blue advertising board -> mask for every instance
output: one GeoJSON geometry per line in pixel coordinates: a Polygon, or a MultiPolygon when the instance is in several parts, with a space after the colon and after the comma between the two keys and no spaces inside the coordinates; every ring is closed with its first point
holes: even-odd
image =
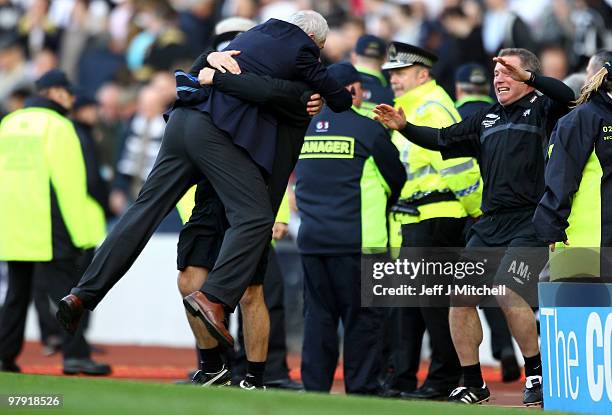
{"type": "Polygon", "coordinates": [[[612,414],[612,284],[560,283],[540,283],[539,288],[541,352],[542,360],[544,409],[571,412],[593,414],[612,414]]]}

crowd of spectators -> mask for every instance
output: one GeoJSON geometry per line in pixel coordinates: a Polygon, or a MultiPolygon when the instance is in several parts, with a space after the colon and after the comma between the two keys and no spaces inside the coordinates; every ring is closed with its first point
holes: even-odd
{"type": "Polygon", "coordinates": [[[0,111],[4,114],[19,108],[30,94],[33,82],[43,73],[57,67],[65,71],[82,92],[97,98],[99,114],[95,135],[104,176],[112,185],[109,207],[114,214],[120,215],[137,193],[155,158],[164,128],[162,114],[174,98],[173,68],[188,68],[193,60],[209,43],[216,23],[227,16],[241,16],[261,22],[273,17],[283,19],[299,9],[311,8],[325,15],[331,28],[322,57],[326,64],[348,58],[360,34],[371,33],[389,41],[394,40],[421,46],[437,54],[440,58],[433,73],[437,80],[453,97],[455,69],[463,63],[474,62],[490,66],[491,58],[501,47],[522,47],[535,51],[541,57],[544,74],[561,79],[583,69],[589,57],[612,42],[610,0],[350,0],[9,0],[0,0],[0,111]]]}

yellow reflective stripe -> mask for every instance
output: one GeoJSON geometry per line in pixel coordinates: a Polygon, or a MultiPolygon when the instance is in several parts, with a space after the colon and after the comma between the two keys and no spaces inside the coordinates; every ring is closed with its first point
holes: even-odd
{"type": "Polygon", "coordinates": [[[474,163],[473,159],[471,159],[467,161],[447,168],[441,169],[439,173],[443,176],[448,175],[461,173],[465,171],[469,170],[474,167],[474,163]]]}
{"type": "Polygon", "coordinates": [[[354,138],[345,136],[307,136],[306,135],[299,159],[318,158],[354,158],[354,138]]]}
{"type": "Polygon", "coordinates": [[[412,180],[429,174],[433,174],[437,173],[437,171],[433,166],[429,165],[422,167],[411,173],[407,173],[407,180],[412,180]]]}

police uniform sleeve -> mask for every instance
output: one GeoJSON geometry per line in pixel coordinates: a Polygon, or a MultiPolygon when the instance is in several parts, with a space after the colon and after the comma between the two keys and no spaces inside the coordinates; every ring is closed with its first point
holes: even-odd
{"type": "Polygon", "coordinates": [[[285,122],[298,125],[308,125],[310,118],[306,111],[306,104],[313,92],[309,90],[308,86],[302,82],[290,81],[248,73],[238,75],[216,71],[213,80],[214,87],[227,94],[255,104],[269,106],[272,111],[285,122]]]}
{"type": "Polygon", "coordinates": [[[584,117],[586,111],[575,110],[559,121],[551,137],[552,148],[545,172],[545,192],[538,205],[534,215],[533,221],[536,231],[541,238],[548,242],[558,242],[568,240],[565,231],[569,225],[568,220],[571,210],[573,196],[579,188],[584,168],[590,155],[594,149],[592,130],[586,123],[584,117]]]}
{"type": "Polygon", "coordinates": [[[47,156],[51,183],[56,193],[59,207],[67,229],[75,246],[81,248],[90,244],[86,215],[82,214],[87,210],[87,182],[84,158],[78,136],[71,122],[67,120],[53,120],[52,126],[48,136],[47,145],[47,156]]]}
{"type": "Polygon", "coordinates": [[[395,204],[400,195],[403,186],[406,181],[406,172],[403,165],[400,160],[398,149],[392,142],[384,129],[380,128],[371,150],[372,156],[390,194],[388,200],[389,205],[395,204]]]}
{"type": "Polygon", "coordinates": [[[322,95],[330,109],[335,112],[342,112],[348,110],[352,105],[352,96],[339,82],[330,75],[319,59],[318,54],[318,50],[315,50],[316,46],[313,43],[312,47],[305,47],[300,50],[296,58],[296,76],[308,84],[313,89],[317,91],[322,95]]]}

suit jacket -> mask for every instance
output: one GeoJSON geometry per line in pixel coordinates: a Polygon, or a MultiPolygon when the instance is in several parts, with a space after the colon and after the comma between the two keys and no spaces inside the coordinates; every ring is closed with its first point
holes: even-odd
{"type": "MultiPolygon", "coordinates": [[[[242,71],[289,80],[301,80],[320,93],[326,100],[328,106],[335,111],[345,111],[351,107],[352,101],[351,94],[330,75],[319,60],[320,51],[318,47],[298,26],[276,19],[272,19],[237,36],[225,49],[242,51],[236,58],[242,71]]],[[[269,172],[272,170],[277,134],[277,124],[275,116],[265,108],[241,100],[213,88],[208,99],[195,107],[205,112],[209,113],[215,125],[220,129],[228,133],[236,144],[246,149],[256,163],[269,172]]]]}

